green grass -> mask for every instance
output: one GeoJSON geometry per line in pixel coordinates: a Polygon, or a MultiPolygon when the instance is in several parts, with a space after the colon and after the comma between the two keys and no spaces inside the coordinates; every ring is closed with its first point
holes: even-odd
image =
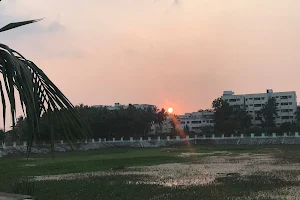
{"type": "MultiPolygon", "coordinates": [[[[271,174],[261,173],[242,178],[238,175],[228,177],[218,178],[215,184],[200,186],[194,186],[185,188],[177,187],[170,188],[157,185],[135,184],[128,184],[128,181],[139,180],[146,177],[136,176],[110,176],[92,177],[81,179],[53,181],[45,181],[30,183],[23,181],[26,177],[42,175],[50,175],[70,173],[103,171],[108,170],[122,170],[127,167],[136,166],[154,165],[166,163],[191,163],[207,155],[203,155],[184,158],[176,156],[180,153],[185,152],[207,153],[217,151],[227,151],[235,154],[244,153],[273,153],[284,162],[289,163],[300,161],[300,147],[296,145],[284,145],[280,146],[204,146],[194,147],[137,149],[124,148],[116,149],[107,149],[84,152],[76,152],[56,153],[54,160],[51,155],[32,155],[28,160],[23,157],[0,158],[0,192],[13,192],[28,193],[29,189],[39,200],[44,199],[112,199],[197,199],[230,199],[247,196],[254,192],[263,191],[270,191],[278,188],[294,186],[300,186],[299,182],[284,180],[277,178],[271,174]]],[[[294,173],[293,176],[300,175],[299,171],[283,173],[294,173]]]]}

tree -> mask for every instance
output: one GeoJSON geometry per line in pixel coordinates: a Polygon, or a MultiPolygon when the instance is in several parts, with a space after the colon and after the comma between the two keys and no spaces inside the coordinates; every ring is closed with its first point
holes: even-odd
{"type": "Polygon", "coordinates": [[[213,111],[214,109],[214,114],[215,128],[217,132],[222,133],[231,133],[239,131],[245,131],[245,129],[250,127],[252,125],[251,121],[253,117],[249,114],[248,114],[244,105],[236,105],[232,106],[227,102],[223,100],[220,98],[217,99],[212,102],[213,111]]]}
{"type": "Polygon", "coordinates": [[[190,129],[188,125],[185,125],[183,130],[185,134],[189,134],[190,133],[190,129]]]}
{"type": "MultiPolygon", "coordinates": [[[[161,115],[161,113],[164,109],[160,111],[155,108],[139,109],[131,105],[128,106],[128,108],[120,108],[120,109],[111,111],[106,108],[100,108],[92,107],[81,104],[74,107],[77,111],[82,117],[87,124],[89,129],[91,133],[90,135],[95,138],[105,137],[106,138],[119,137],[140,136],[144,136],[150,131],[151,127],[156,120],[157,122],[157,115],[161,115]]],[[[61,121],[57,119],[53,121],[54,126],[55,124],[53,138],[56,140],[67,139],[65,135],[61,133],[67,128],[69,132],[75,133],[73,137],[75,139],[80,139],[77,133],[77,129],[66,123],[62,125],[61,121]]],[[[50,140],[49,127],[47,126],[48,118],[49,113],[45,113],[41,118],[40,123],[40,133],[36,140],[45,141],[50,140]]],[[[28,129],[26,118],[20,117],[19,116],[15,130],[18,132],[21,137],[26,136],[28,129]]]]}
{"type": "Polygon", "coordinates": [[[232,106],[230,106],[228,102],[225,101],[220,98],[213,100],[212,107],[214,111],[214,114],[215,128],[217,132],[222,133],[228,134],[234,132],[235,128],[236,130],[237,125],[236,121],[234,121],[233,111],[234,111],[232,106]]]}
{"type": "Polygon", "coordinates": [[[296,122],[298,128],[300,125],[300,106],[297,106],[297,109],[295,113],[294,112],[295,116],[296,122]]]}
{"type": "Polygon", "coordinates": [[[284,133],[295,132],[297,131],[297,124],[294,122],[285,122],[281,124],[279,128],[280,132],[284,133]]]}
{"type": "MultiPolygon", "coordinates": [[[[0,43],[0,71],[3,75],[3,79],[0,83],[0,93],[2,102],[4,127],[5,129],[6,109],[7,103],[10,104],[10,111],[12,118],[12,126],[15,127],[16,123],[16,100],[15,91],[19,93],[19,98],[24,114],[26,117],[28,128],[27,136],[28,144],[28,153],[29,153],[34,139],[36,139],[39,133],[41,116],[45,113],[53,113],[47,117],[49,117],[48,122],[49,126],[53,127],[53,120],[58,120],[63,124],[68,122],[77,129],[80,136],[85,136],[88,132],[86,128],[86,124],[81,117],[72,104],[40,68],[39,68],[31,61],[22,56],[21,54],[5,45],[0,43]],[[7,95],[8,102],[6,100],[7,95]]],[[[0,32],[2,32],[22,26],[40,21],[41,20],[30,20],[28,21],[18,22],[9,24],[0,29],[0,32]]],[[[53,131],[50,131],[49,135],[53,135],[53,131]]],[[[63,133],[69,137],[67,132],[63,133]]]]}
{"type": "Polygon", "coordinates": [[[261,117],[262,127],[265,128],[275,127],[276,125],[275,120],[278,115],[277,110],[276,98],[272,97],[271,98],[270,97],[265,105],[264,104],[261,110],[259,111],[258,116],[261,117]]]}
{"type": "MultiPolygon", "coordinates": [[[[5,131],[2,129],[0,129],[0,141],[4,141],[5,137],[5,131]]],[[[1,146],[1,142],[0,144],[1,146]]]]}
{"type": "Polygon", "coordinates": [[[252,121],[252,117],[251,115],[247,113],[245,106],[241,105],[243,106],[236,105],[238,106],[233,106],[233,110],[234,118],[237,123],[236,126],[238,131],[245,131],[245,129],[251,127],[252,124],[251,119],[252,121]]]}

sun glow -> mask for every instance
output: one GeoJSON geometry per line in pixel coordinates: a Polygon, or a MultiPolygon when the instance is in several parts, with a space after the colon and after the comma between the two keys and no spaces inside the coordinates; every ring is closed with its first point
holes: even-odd
{"type": "Polygon", "coordinates": [[[173,113],[173,108],[169,107],[171,108],[168,108],[168,113],[171,113],[169,114],[173,113]]]}

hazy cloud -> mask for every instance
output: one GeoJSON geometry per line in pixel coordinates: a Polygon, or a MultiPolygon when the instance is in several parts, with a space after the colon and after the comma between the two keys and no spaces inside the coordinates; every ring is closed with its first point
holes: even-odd
{"type": "Polygon", "coordinates": [[[179,5],[181,3],[180,0],[174,0],[173,5],[179,5]]]}
{"type": "MultiPolygon", "coordinates": [[[[65,27],[57,21],[52,22],[48,22],[47,19],[46,19],[39,22],[31,24],[14,29],[1,33],[0,37],[5,40],[9,40],[18,38],[30,35],[40,35],[44,34],[57,32],[61,32],[65,31],[65,27]]],[[[29,20],[29,19],[22,18],[18,17],[14,17],[7,15],[1,14],[0,12],[0,16],[1,20],[0,23],[1,27],[5,26],[5,25],[13,22],[29,20]]]]}

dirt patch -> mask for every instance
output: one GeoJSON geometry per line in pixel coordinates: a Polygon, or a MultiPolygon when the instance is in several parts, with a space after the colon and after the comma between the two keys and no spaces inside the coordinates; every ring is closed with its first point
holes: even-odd
{"type": "Polygon", "coordinates": [[[202,153],[194,153],[190,152],[186,153],[181,153],[177,156],[180,157],[187,157],[196,156],[209,155],[213,155],[220,154],[224,155],[228,155],[232,154],[226,151],[214,151],[216,152],[202,153]]]}
{"type": "MultiPolygon", "coordinates": [[[[277,162],[277,159],[270,155],[262,154],[250,154],[246,153],[244,154],[234,155],[210,156],[201,158],[201,163],[178,163],[164,164],[153,166],[131,167],[124,170],[100,172],[85,173],[67,174],[47,176],[41,176],[35,177],[35,181],[54,180],[67,180],[84,178],[96,176],[123,175],[139,175],[148,177],[143,179],[142,177],[140,181],[132,182],[127,182],[130,184],[156,184],[169,187],[176,186],[181,186],[202,185],[214,183],[217,177],[239,174],[240,175],[250,175],[257,172],[275,172],[279,176],[277,177],[289,179],[293,177],[285,177],[283,173],[278,173],[281,171],[299,171],[300,167],[299,163],[287,164],[273,164],[277,162]]],[[[193,155],[185,153],[184,156],[193,155]]],[[[296,175],[294,178],[299,179],[296,175]]]]}

